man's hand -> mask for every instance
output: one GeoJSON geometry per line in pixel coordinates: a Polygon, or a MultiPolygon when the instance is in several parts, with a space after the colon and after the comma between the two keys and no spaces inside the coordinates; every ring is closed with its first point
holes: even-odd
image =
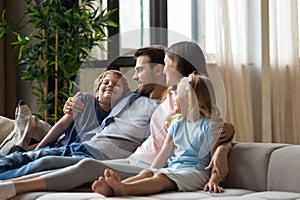
{"type": "Polygon", "coordinates": [[[77,114],[82,112],[84,108],[84,103],[78,100],[77,101],[77,97],[81,95],[81,92],[79,92],[73,97],[69,97],[64,106],[63,110],[64,114],[70,114],[74,116],[78,115],[77,114]]]}

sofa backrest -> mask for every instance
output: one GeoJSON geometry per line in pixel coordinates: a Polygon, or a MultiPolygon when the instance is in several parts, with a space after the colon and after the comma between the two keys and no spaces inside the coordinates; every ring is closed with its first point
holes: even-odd
{"type": "MultiPolygon", "coordinates": [[[[229,173],[224,182],[221,183],[222,186],[226,188],[238,188],[251,190],[256,191],[278,190],[285,191],[284,187],[281,188],[282,181],[275,183],[279,178],[280,181],[282,175],[278,174],[279,167],[271,166],[269,165],[279,165],[281,158],[279,150],[292,146],[287,144],[269,143],[241,143],[234,143],[232,150],[229,155],[228,159],[229,169],[229,173]],[[277,152],[275,156],[273,156],[273,152],[277,152]],[[273,176],[277,178],[273,178],[273,176]]],[[[280,163],[282,169],[286,163],[280,163]]],[[[300,158],[300,156],[298,156],[298,161],[300,158]]]]}
{"type": "Polygon", "coordinates": [[[300,168],[300,145],[292,145],[286,147],[275,150],[272,154],[269,161],[268,180],[268,190],[275,191],[283,191],[296,192],[300,192],[300,185],[299,187],[300,179],[300,174],[299,176],[300,168]]]}

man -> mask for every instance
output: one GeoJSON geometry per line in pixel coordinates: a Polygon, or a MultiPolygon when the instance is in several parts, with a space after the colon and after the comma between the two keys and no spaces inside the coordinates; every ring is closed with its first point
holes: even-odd
{"type": "Polygon", "coordinates": [[[120,101],[112,110],[109,116],[102,123],[100,127],[85,134],[86,137],[90,139],[82,143],[73,143],[67,146],[56,148],[48,148],[22,153],[14,153],[0,158],[0,173],[8,174],[7,178],[12,175],[8,171],[22,167],[23,171],[27,173],[59,168],[71,165],[76,163],[83,158],[94,158],[98,160],[103,160],[125,158],[129,156],[145,139],[149,134],[149,123],[153,112],[159,104],[158,100],[166,89],[165,82],[165,77],[163,73],[164,55],[164,49],[160,46],[146,47],[147,55],[137,59],[137,65],[139,65],[133,78],[138,82],[138,89],[120,101]],[[35,165],[36,161],[46,156],[52,163],[46,166],[35,165]],[[137,78],[142,71],[145,75],[137,78]],[[48,156],[55,156],[53,159],[48,156]],[[25,165],[29,163],[31,165],[25,165]]]}

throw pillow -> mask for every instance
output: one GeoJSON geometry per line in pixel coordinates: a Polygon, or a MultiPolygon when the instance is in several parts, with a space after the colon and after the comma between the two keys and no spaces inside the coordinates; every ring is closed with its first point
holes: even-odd
{"type": "Polygon", "coordinates": [[[14,128],[1,144],[0,147],[0,155],[6,155],[13,152],[17,151],[22,152],[32,150],[34,149],[47,133],[51,127],[51,125],[44,121],[33,115],[29,107],[25,103],[25,102],[21,100],[18,105],[15,112],[15,117],[14,128]]]}

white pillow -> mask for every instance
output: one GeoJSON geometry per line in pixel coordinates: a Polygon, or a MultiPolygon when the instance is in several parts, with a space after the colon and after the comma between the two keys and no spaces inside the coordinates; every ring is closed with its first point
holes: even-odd
{"type": "Polygon", "coordinates": [[[5,139],[14,128],[14,120],[1,116],[0,117],[0,143],[5,139]]]}

